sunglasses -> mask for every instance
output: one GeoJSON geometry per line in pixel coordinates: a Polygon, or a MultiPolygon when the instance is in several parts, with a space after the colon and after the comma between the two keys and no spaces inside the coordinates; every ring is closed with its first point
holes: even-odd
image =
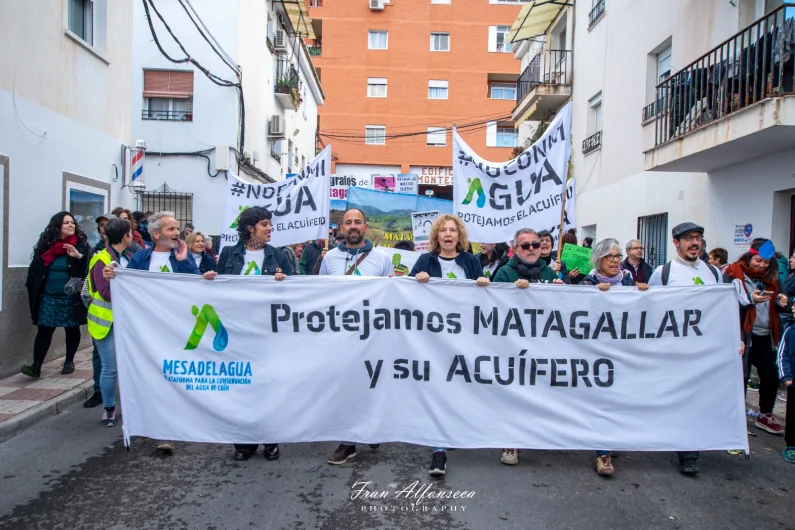
{"type": "Polygon", "coordinates": [[[531,243],[523,243],[517,246],[520,248],[525,251],[527,251],[531,248],[535,249],[539,249],[542,243],[538,242],[533,242],[531,243]]]}

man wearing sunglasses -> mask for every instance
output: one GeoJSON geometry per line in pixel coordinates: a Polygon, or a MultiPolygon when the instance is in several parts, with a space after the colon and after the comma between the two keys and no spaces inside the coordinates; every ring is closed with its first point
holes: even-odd
{"type": "MultiPolygon", "coordinates": [[[[497,282],[514,283],[519,289],[527,289],[531,283],[548,283],[561,284],[565,282],[558,279],[555,271],[547,265],[541,257],[541,244],[539,236],[533,229],[523,228],[516,232],[512,242],[513,256],[505,265],[498,270],[492,281],[497,282]]],[[[514,448],[502,450],[501,463],[508,465],[518,465],[518,451],[514,448]]]]}

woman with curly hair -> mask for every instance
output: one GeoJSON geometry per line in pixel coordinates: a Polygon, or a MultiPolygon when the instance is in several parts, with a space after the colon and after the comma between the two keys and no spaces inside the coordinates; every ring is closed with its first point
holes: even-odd
{"type": "MultiPolygon", "coordinates": [[[[480,259],[467,251],[469,244],[465,226],[458,216],[449,214],[443,214],[434,221],[429,238],[430,252],[421,255],[408,275],[421,283],[427,283],[430,278],[440,278],[476,281],[477,285],[483,287],[488,286],[490,281],[484,274],[480,259]]],[[[445,475],[447,460],[446,447],[434,447],[429,472],[430,476],[440,477],[445,475]]]]}
{"type": "Polygon", "coordinates": [[[61,374],[74,373],[74,358],[80,343],[81,335],[79,326],[86,323],[86,309],[80,299],[80,281],[86,277],[89,246],[86,235],[80,228],[71,212],[62,211],[53,216],[34,247],[26,281],[32,321],[38,328],[34,344],[34,355],[33,364],[22,367],[22,373],[30,377],[40,378],[41,367],[51,344],[53,333],[58,326],[66,329],[66,355],[61,374]]]}

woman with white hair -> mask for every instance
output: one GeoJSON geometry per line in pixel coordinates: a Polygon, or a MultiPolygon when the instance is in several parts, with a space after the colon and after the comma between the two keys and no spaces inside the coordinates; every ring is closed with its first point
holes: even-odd
{"type": "MultiPolygon", "coordinates": [[[[620,244],[616,239],[608,238],[597,243],[593,249],[591,261],[595,268],[583,279],[580,285],[589,285],[596,286],[602,291],[608,291],[611,286],[637,286],[638,290],[645,291],[649,288],[645,283],[636,283],[629,271],[620,269],[623,257],[620,244]]],[[[596,450],[596,470],[599,475],[606,476],[613,476],[614,469],[611,459],[611,452],[604,450],[596,450]]]]}

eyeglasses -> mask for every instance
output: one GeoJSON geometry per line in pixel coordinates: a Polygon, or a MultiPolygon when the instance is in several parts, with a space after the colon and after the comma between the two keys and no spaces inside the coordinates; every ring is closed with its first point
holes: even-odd
{"type": "Polygon", "coordinates": [[[695,235],[687,235],[680,238],[681,239],[685,240],[687,242],[700,242],[703,240],[702,236],[698,234],[693,234],[695,235]]]}
{"type": "Polygon", "coordinates": [[[541,243],[537,241],[536,242],[528,243],[523,243],[517,246],[520,248],[525,251],[527,251],[531,248],[535,249],[539,249],[541,245],[541,243]]]}
{"type": "Polygon", "coordinates": [[[610,254],[605,256],[604,257],[604,258],[609,260],[610,261],[621,261],[624,255],[620,254],[610,254]]]}
{"type": "Polygon", "coordinates": [[[634,247],[630,248],[631,251],[640,250],[640,251],[644,251],[644,247],[640,246],[642,247],[634,247]]]}

